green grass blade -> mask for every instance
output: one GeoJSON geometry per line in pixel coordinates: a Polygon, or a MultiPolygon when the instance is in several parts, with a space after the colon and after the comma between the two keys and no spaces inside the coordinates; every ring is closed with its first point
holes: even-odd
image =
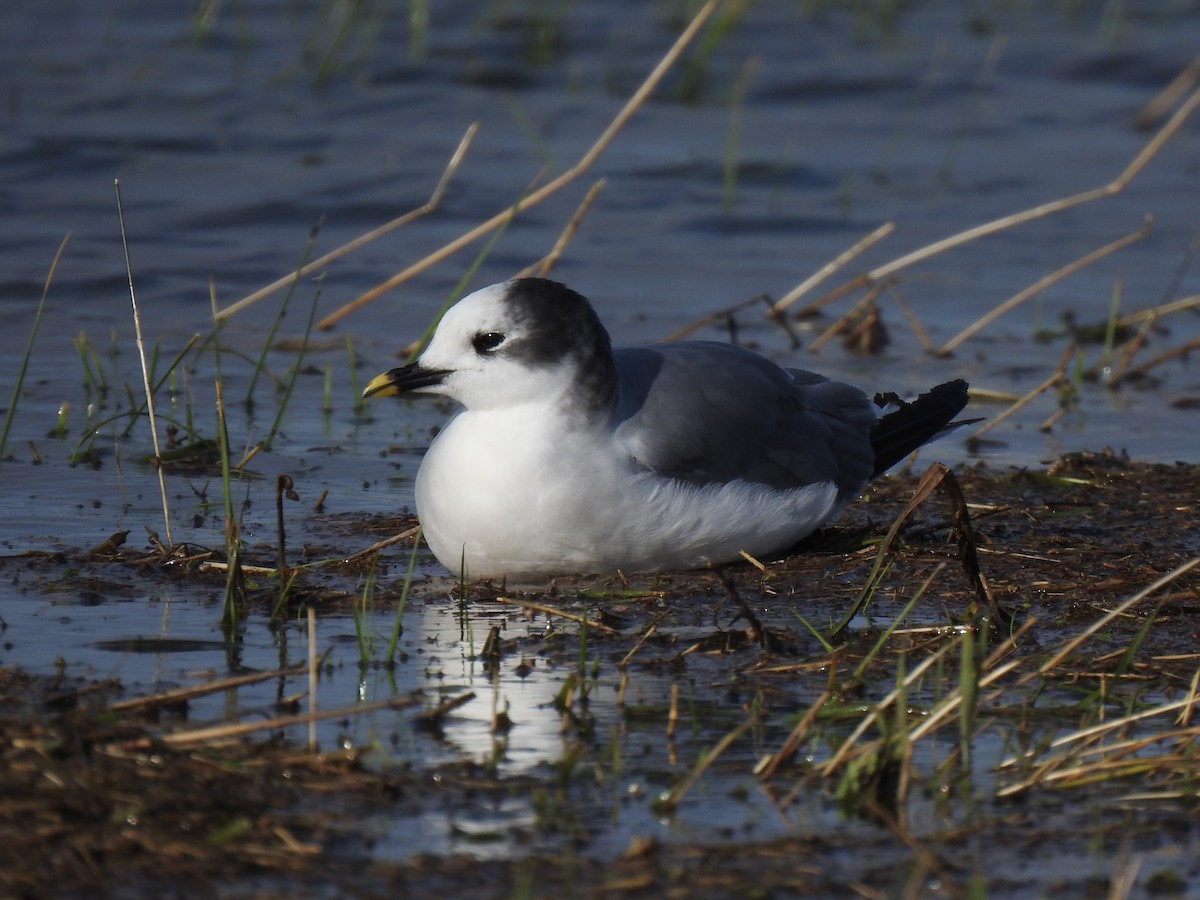
{"type": "Polygon", "coordinates": [[[420,526],[418,526],[412,538],[412,547],[398,603],[392,631],[386,654],[386,662],[389,667],[395,665],[395,656],[399,639],[403,632],[402,621],[410,591],[416,566],[416,562],[422,535],[420,526]]]}
{"type": "Polygon", "coordinates": [[[19,400],[40,321],[53,277],[60,259],[70,237],[69,232],[61,242],[52,260],[50,268],[47,274],[23,355],[13,389],[2,432],[0,432],[0,459],[2,459],[19,400]]]}

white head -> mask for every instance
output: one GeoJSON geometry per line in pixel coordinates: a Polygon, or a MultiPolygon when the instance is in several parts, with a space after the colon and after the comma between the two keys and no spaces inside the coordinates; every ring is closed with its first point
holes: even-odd
{"type": "Polygon", "coordinates": [[[410,392],[442,394],[472,410],[489,410],[535,402],[553,404],[588,415],[610,408],[616,391],[615,372],[608,335],[586,299],[560,284],[543,279],[520,279],[489,286],[464,297],[444,314],[427,348],[415,363],[381,374],[368,385],[364,396],[410,392]]]}

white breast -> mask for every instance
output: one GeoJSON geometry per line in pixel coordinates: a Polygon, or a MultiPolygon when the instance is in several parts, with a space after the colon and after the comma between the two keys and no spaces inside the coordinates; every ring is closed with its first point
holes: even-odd
{"type": "Polygon", "coordinates": [[[834,484],[822,483],[785,491],[742,481],[704,485],[689,484],[637,469],[630,461],[613,454],[611,444],[598,446],[606,434],[541,427],[537,409],[510,408],[500,411],[459,413],[435,439],[424,459],[416,483],[416,501],[426,540],[441,563],[457,574],[464,562],[468,578],[549,574],[684,569],[737,559],[739,549],[758,555],[790,546],[840,509],[834,484]]]}

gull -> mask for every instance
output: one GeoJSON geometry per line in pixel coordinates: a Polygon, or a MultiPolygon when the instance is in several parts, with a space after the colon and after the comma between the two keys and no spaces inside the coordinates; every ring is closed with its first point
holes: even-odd
{"type": "Polygon", "coordinates": [[[685,570],[783,552],[841,511],[873,479],[928,441],[956,426],[952,419],[967,403],[966,381],[941,383],[909,403],[890,393],[870,398],[860,389],[808,371],[784,368],[746,348],[718,342],[689,341],[616,349],[589,301],[563,284],[540,278],[519,278],[483,288],[459,300],[442,317],[430,342],[415,362],[382,373],[369,382],[363,396],[435,393],[461,406],[430,444],[415,479],[415,502],[425,540],[440,563],[462,578],[518,579],[572,574],[685,570]]]}

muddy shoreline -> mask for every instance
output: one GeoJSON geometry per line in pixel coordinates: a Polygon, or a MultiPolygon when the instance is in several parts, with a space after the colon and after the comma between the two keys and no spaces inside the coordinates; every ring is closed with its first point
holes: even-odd
{"type": "MultiPolygon", "coordinates": [[[[1137,464],[1113,454],[1080,454],[1040,471],[958,470],[980,572],[1007,623],[992,620],[964,569],[951,506],[936,491],[905,520],[881,577],[875,567],[885,536],[919,484],[916,474],[888,479],[798,554],[756,567],[629,579],[561,579],[541,594],[474,584],[463,607],[530,620],[551,621],[533,636],[502,628],[479,646],[478,665],[512,673],[535,658],[562,671],[554,704],[569,753],[514,777],[496,762],[524,725],[516,712],[492,720],[498,757],[451,753],[435,766],[366,746],[308,748],[283,728],[181,743],[191,728],[187,701],[135,703],[117,680],[0,672],[0,788],[0,886],[6,896],[131,896],[153,891],[173,896],[330,896],[412,892],[466,896],[841,895],[856,889],[885,895],[961,896],[981,885],[989,896],[1087,896],[1110,889],[1137,859],[1137,891],[1182,896],[1198,886],[1194,755],[1200,634],[1199,538],[1193,528],[1200,466],[1137,464]],[[774,806],[787,825],[767,840],[736,824],[692,842],[647,831],[612,853],[600,838],[621,809],[644,805],[660,820],[688,821],[694,790],[723,792],[707,808],[747,806],[750,793],[774,806]],[[416,829],[431,810],[461,818],[472,842],[513,847],[506,860],[469,852],[404,854],[395,840],[378,845],[381,826],[416,829]],[[636,701],[637,682],[705,683],[709,709],[688,716],[670,698],[636,701]],[[876,573],[874,592],[853,625],[825,646],[833,624],[876,573]],[[517,804],[534,812],[528,820],[477,825],[478,813],[517,804]],[[941,711],[975,666],[970,715],[941,711]],[[1139,712],[1098,746],[1072,735],[1139,712]],[[1060,759],[1054,742],[1075,739],[1087,749],[1060,759]],[[871,710],[887,711],[862,730],[850,750],[843,746],[871,710]],[[1137,595],[1175,569],[1178,574],[1139,601],[1137,595]],[[918,729],[945,715],[936,740],[918,729]],[[682,758],[675,770],[663,764],[676,744],[682,758]],[[905,679],[924,661],[934,661],[918,681],[905,679]],[[1096,623],[1121,605],[1129,607],[1093,632],[1096,623]],[[904,684],[904,711],[890,696],[904,684]]],[[[143,549],[7,557],[3,570],[33,569],[58,591],[67,576],[110,598],[124,580],[178,577],[177,567],[149,562],[143,549]]],[[[454,696],[431,687],[397,698],[394,727],[434,742],[455,713],[454,696]]],[[[328,574],[294,595],[291,616],[310,604],[329,617],[354,599],[342,575],[328,574]]],[[[445,594],[429,580],[414,587],[413,603],[444,603],[445,594]]],[[[380,550],[401,570],[407,549],[380,550]]],[[[299,699],[276,714],[303,714],[299,699]]]]}

